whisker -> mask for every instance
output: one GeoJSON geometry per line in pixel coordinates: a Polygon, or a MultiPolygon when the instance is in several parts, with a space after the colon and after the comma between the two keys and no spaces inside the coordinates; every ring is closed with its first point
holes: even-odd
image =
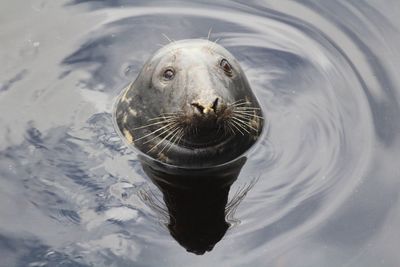
{"type": "MultiPolygon", "coordinates": [[[[166,140],[173,142],[171,141],[179,132],[180,128],[179,127],[175,127],[177,128],[174,128],[173,132],[172,130],[170,134],[173,134],[171,138],[171,139],[166,138],[166,140]]],[[[161,154],[163,152],[168,145],[168,144],[169,143],[165,144],[161,151],[158,153],[161,154]]],[[[171,144],[170,148],[172,146],[171,144]]]]}
{"type": "Polygon", "coordinates": [[[170,113],[162,113],[157,117],[155,118],[165,118],[174,117],[178,117],[184,113],[180,112],[172,112],[170,113]]]}
{"type": "Polygon", "coordinates": [[[210,27],[207,38],[207,40],[210,40],[211,33],[212,31],[212,27],[210,27]]]}
{"type": "Polygon", "coordinates": [[[154,131],[150,132],[150,133],[143,136],[135,140],[136,141],[140,140],[152,135],[157,132],[161,131],[166,128],[172,126],[170,125],[174,125],[174,123],[172,122],[170,123],[169,123],[166,125],[154,131]]]}
{"type": "Polygon", "coordinates": [[[170,144],[169,148],[168,148],[167,152],[171,149],[174,144],[178,145],[179,143],[180,138],[184,135],[181,134],[183,133],[183,129],[181,128],[177,133],[177,134],[170,144]],[[178,143],[175,142],[178,141],[178,143]]]}
{"type": "Polygon", "coordinates": [[[167,112],[165,113],[161,113],[160,116],[168,115],[172,115],[179,116],[177,115],[184,113],[182,112],[167,112]]]}
{"type": "Polygon", "coordinates": [[[246,125],[250,128],[256,131],[258,130],[256,129],[252,126],[251,127],[251,122],[249,118],[238,116],[235,118],[244,120],[247,122],[244,122],[245,124],[246,125]]]}
{"type": "Polygon", "coordinates": [[[148,140],[142,144],[146,144],[152,141],[157,138],[162,136],[163,134],[167,133],[176,126],[174,123],[173,125],[163,131],[155,136],[149,140],[148,140]]]}
{"type": "Polygon", "coordinates": [[[249,130],[248,130],[243,126],[241,121],[236,118],[233,117],[232,120],[233,118],[232,123],[233,123],[235,124],[245,131],[250,134],[249,130]]]}
{"type": "MultiPolygon", "coordinates": [[[[149,150],[146,152],[148,153],[150,152],[163,142],[165,141],[167,137],[168,137],[175,132],[175,127],[173,130],[160,141],[149,150]]],[[[160,151],[159,153],[161,153],[160,151]]]]}
{"type": "Polygon", "coordinates": [[[235,115],[231,117],[233,118],[237,118],[242,120],[248,122],[253,118],[248,115],[245,116],[240,114],[233,114],[235,115]]]}
{"type": "Polygon", "coordinates": [[[249,105],[251,105],[251,103],[249,102],[240,102],[233,105],[228,106],[230,107],[237,108],[244,108],[249,105]]]}
{"type": "Polygon", "coordinates": [[[252,125],[248,122],[243,121],[238,118],[233,117],[232,119],[233,119],[241,123],[242,123],[242,125],[246,126],[255,131],[259,131],[257,129],[252,126],[250,126],[252,125]]]}
{"type": "Polygon", "coordinates": [[[184,130],[182,127],[178,132],[178,133],[176,137],[170,145],[170,146],[167,151],[167,152],[171,149],[173,145],[175,145],[179,146],[179,144],[181,140],[181,139],[184,135],[184,130]]]}
{"type": "Polygon", "coordinates": [[[175,136],[171,138],[171,140],[172,144],[176,144],[175,143],[179,137],[179,135],[183,132],[183,128],[180,128],[179,131],[178,131],[176,136],[174,135],[175,136]]]}
{"type": "Polygon", "coordinates": [[[256,112],[260,109],[239,109],[235,108],[234,110],[233,108],[233,112],[242,113],[252,114],[256,114],[256,112]]]}
{"type": "Polygon", "coordinates": [[[179,145],[179,144],[181,140],[184,135],[184,131],[185,132],[183,128],[178,132],[177,138],[175,139],[174,140],[170,145],[170,146],[167,151],[167,152],[171,149],[174,144],[179,145]]]}
{"type": "Polygon", "coordinates": [[[152,118],[147,121],[151,121],[163,119],[167,119],[176,118],[176,116],[161,116],[153,118],[152,118]]]}
{"type": "Polygon", "coordinates": [[[166,123],[174,121],[174,119],[167,119],[169,120],[160,121],[149,124],[142,126],[134,128],[131,130],[136,130],[145,128],[155,125],[166,123]]]}
{"type": "Polygon", "coordinates": [[[224,128],[225,127],[227,126],[231,132],[232,134],[236,134],[234,130],[231,126],[230,123],[228,123],[224,124],[224,128]]]}
{"type": "Polygon", "coordinates": [[[260,110],[260,108],[256,107],[246,107],[238,106],[240,107],[235,107],[235,109],[242,110],[260,110]]]}
{"type": "Polygon", "coordinates": [[[179,138],[177,142],[177,144],[178,146],[181,140],[185,135],[185,132],[183,128],[179,138]]]}
{"type": "Polygon", "coordinates": [[[253,116],[245,114],[235,113],[234,112],[232,117],[237,117],[247,121],[251,121],[249,120],[253,119],[253,116]]]}
{"type": "Polygon", "coordinates": [[[237,103],[231,106],[235,107],[245,107],[251,105],[251,102],[243,101],[237,103]]]}
{"type": "Polygon", "coordinates": [[[260,116],[250,113],[240,112],[234,112],[236,111],[233,112],[234,116],[238,115],[242,115],[240,116],[245,117],[250,118],[250,119],[255,117],[256,118],[261,119],[263,120],[264,118],[260,116]]]}
{"type": "Polygon", "coordinates": [[[228,105],[231,106],[232,106],[238,103],[244,102],[248,102],[244,99],[239,99],[241,100],[238,100],[228,105]]]}
{"type": "Polygon", "coordinates": [[[171,39],[164,33],[161,34],[171,43],[174,43],[176,41],[172,39],[171,39]]]}
{"type": "Polygon", "coordinates": [[[229,121],[231,126],[232,126],[236,129],[244,136],[245,134],[236,126],[234,121],[231,120],[229,121]]]}
{"type": "Polygon", "coordinates": [[[249,119],[244,119],[234,116],[233,115],[232,119],[239,123],[243,126],[247,126],[250,121],[249,119]]]}
{"type": "Polygon", "coordinates": [[[249,120],[250,120],[254,118],[260,119],[263,120],[264,118],[260,116],[253,114],[239,113],[235,112],[234,111],[233,116],[242,116],[240,117],[245,118],[249,120]]]}

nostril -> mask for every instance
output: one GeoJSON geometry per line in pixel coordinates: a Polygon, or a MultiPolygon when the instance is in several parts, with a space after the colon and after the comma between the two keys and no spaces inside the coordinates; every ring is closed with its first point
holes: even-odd
{"type": "Polygon", "coordinates": [[[213,103],[212,108],[214,111],[215,112],[216,112],[218,105],[219,98],[216,98],[213,103]]]}
{"type": "Polygon", "coordinates": [[[196,107],[198,111],[202,114],[204,113],[204,107],[201,105],[197,103],[191,103],[191,105],[195,107],[195,109],[196,107]]]}

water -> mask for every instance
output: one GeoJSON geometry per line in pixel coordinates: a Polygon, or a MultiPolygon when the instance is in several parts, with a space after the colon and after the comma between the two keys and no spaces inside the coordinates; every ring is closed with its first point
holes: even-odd
{"type": "Polygon", "coordinates": [[[0,266],[348,266],[399,266],[400,224],[399,180],[400,132],[400,79],[397,72],[400,66],[400,5],[395,1],[219,1],[217,5],[212,1],[67,1],[31,0],[2,2],[0,13],[0,266]],[[253,179],[259,179],[237,208],[234,217],[237,221],[212,251],[200,257],[185,251],[169,234],[163,217],[141,200],[139,192],[152,192],[159,197],[161,193],[143,172],[136,154],[127,148],[115,131],[111,115],[114,102],[123,87],[135,78],[143,63],[159,46],[168,42],[162,35],[178,39],[206,37],[212,27],[211,40],[216,40],[234,54],[241,63],[263,108],[269,127],[258,144],[248,154],[248,160],[236,182],[232,185],[230,199],[253,179]]]}

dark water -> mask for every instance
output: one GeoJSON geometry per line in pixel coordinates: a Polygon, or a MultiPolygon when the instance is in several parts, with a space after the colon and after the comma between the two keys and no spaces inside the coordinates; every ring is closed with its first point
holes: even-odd
{"type": "Polygon", "coordinates": [[[0,266],[308,266],[400,266],[400,201],[400,168],[398,162],[400,155],[400,75],[400,5],[398,1],[243,1],[121,1],[65,1],[32,0],[28,1],[2,1],[0,8],[0,266]],[[188,253],[171,238],[161,215],[142,202],[139,192],[150,191],[160,197],[161,193],[144,173],[135,153],[126,147],[115,131],[111,114],[115,100],[123,87],[135,78],[143,63],[159,46],[168,43],[163,34],[175,39],[206,37],[211,27],[211,40],[216,40],[234,54],[241,63],[265,113],[268,127],[257,146],[248,152],[248,160],[236,182],[232,185],[230,198],[256,177],[257,182],[237,208],[233,216],[236,222],[212,251],[200,256],[188,253]]]}

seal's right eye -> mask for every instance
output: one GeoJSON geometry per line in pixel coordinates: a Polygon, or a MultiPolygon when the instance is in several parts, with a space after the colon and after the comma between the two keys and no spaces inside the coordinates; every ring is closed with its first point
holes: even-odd
{"type": "Polygon", "coordinates": [[[174,78],[175,74],[174,70],[170,68],[168,69],[166,69],[163,74],[164,81],[165,80],[172,80],[174,78]]]}

